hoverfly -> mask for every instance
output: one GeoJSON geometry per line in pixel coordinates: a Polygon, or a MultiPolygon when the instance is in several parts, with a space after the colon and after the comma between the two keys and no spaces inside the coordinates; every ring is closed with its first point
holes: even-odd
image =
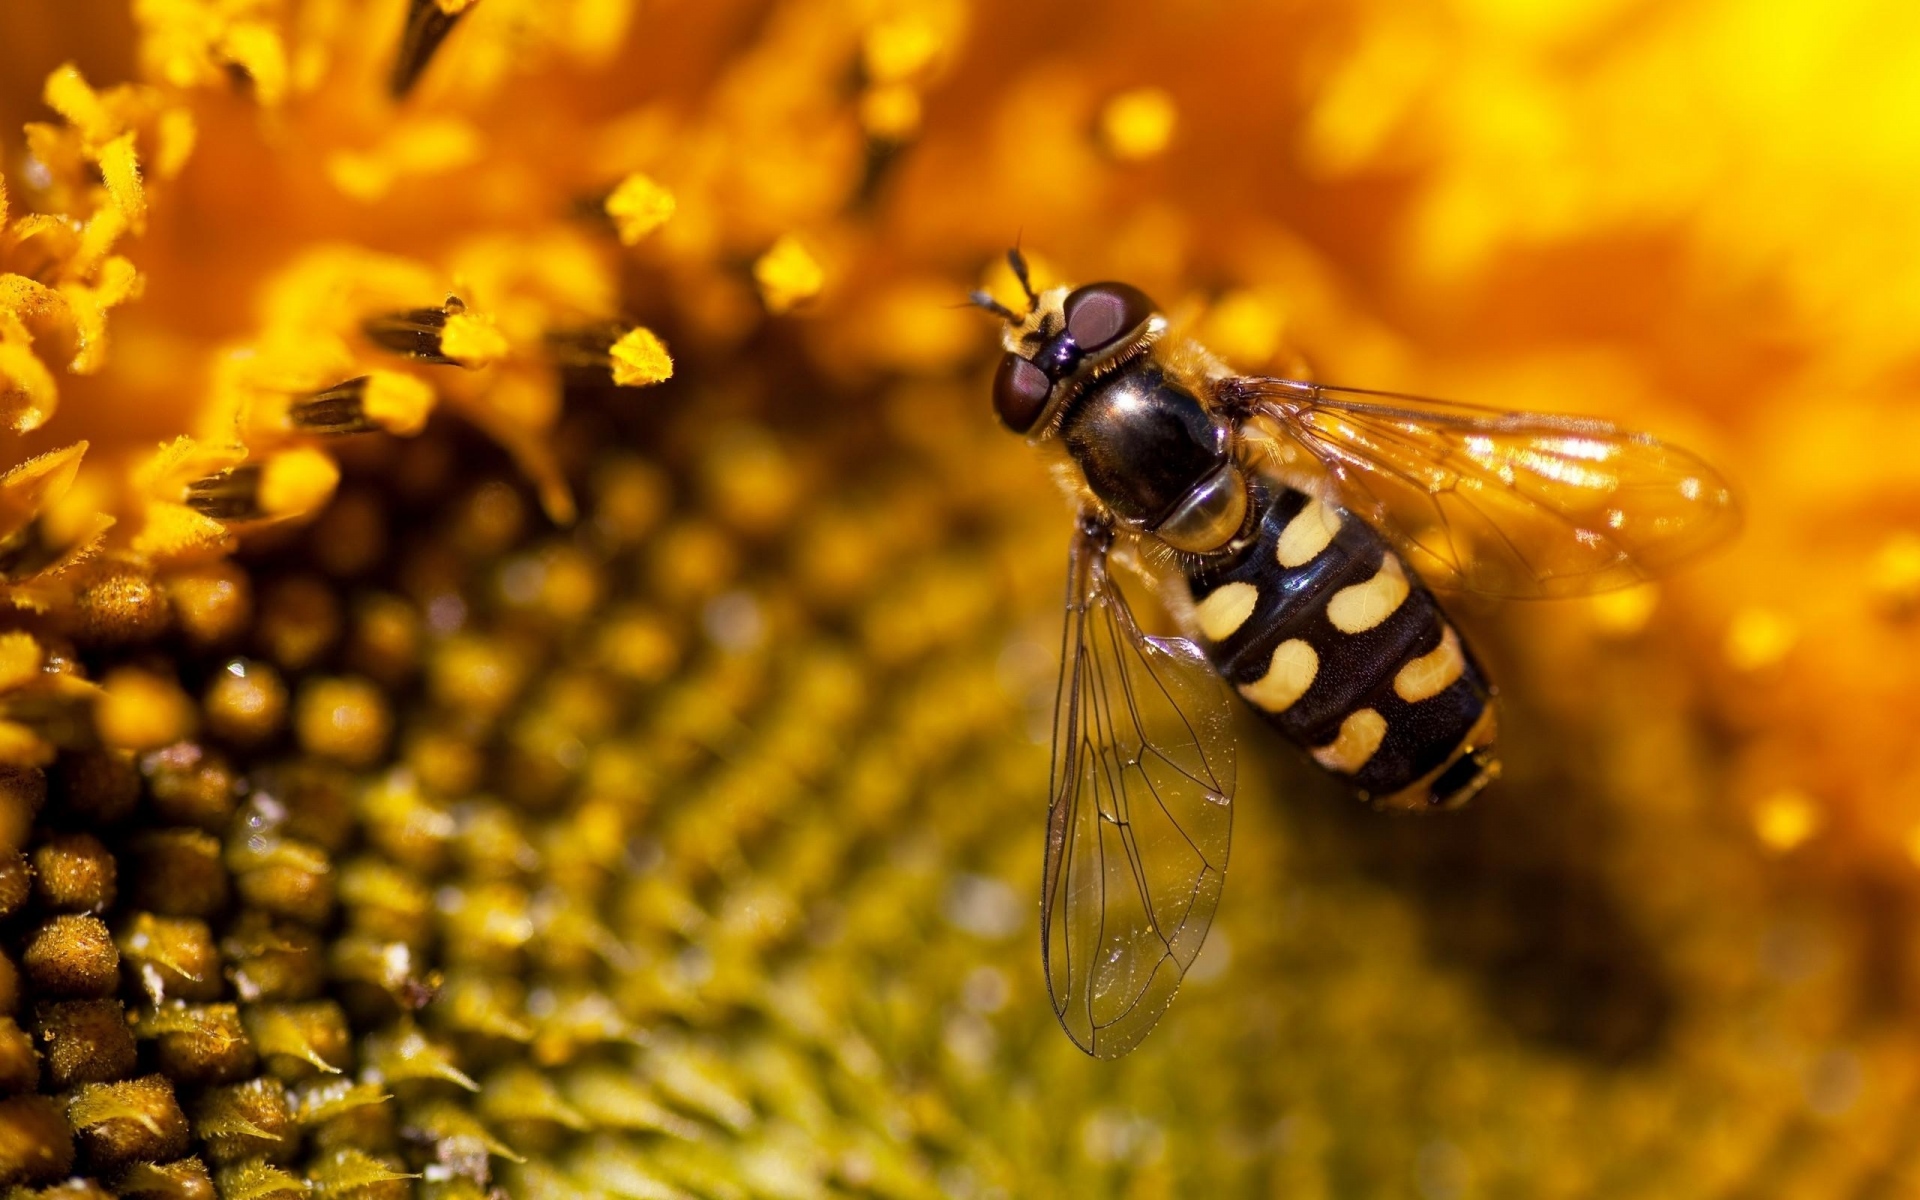
{"type": "Polygon", "coordinates": [[[1005,321],[992,401],[1002,423],[1034,444],[1054,449],[1079,510],[1070,550],[1062,663],[1056,699],[1042,903],[1042,964],[1056,1014],[1071,1040],[1092,1056],[1117,1057],[1135,1047],[1159,1021],[1200,948],[1220,898],[1228,854],[1235,769],[1228,685],[1319,763],[1379,806],[1424,811],[1461,805],[1497,776],[1493,687],[1427,587],[1512,598],[1565,597],[1627,586],[1661,574],[1731,536],[1741,520],[1729,485],[1695,454],[1596,419],[1499,411],[1393,393],[1234,373],[1193,341],[1168,336],[1168,321],[1142,291],[1118,281],[1036,292],[1018,250],[1008,260],[1027,297],[1023,314],[978,291],[971,299],[1005,321]],[[1189,637],[1149,637],[1138,625],[1108,568],[1121,553],[1170,584],[1162,592],[1189,637]]]}

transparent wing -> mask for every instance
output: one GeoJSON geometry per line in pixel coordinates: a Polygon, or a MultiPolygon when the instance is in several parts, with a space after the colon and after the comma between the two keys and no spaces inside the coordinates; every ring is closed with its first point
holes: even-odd
{"type": "Polygon", "coordinates": [[[1202,944],[1219,899],[1229,850],[1234,763],[1228,692],[1197,646],[1185,639],[1148,637],[1140,631],[1106,567],[1112,531],[1093,518],[1082,517],[1070,557],[1066,628],[1055,719],[1054,752],[1042,898],[1042,958],[1055,1011],[1070,1038],[1089,1054],[1110,1059],[1130,1051],[1157,1023],[1202,944]]]}
{"type": "Polygon", "coordinates": [[[1691,452],[1605,422],[1577,417],[1508,412],[1417,397],[1266,378],[1236,377],[1219,382],[1229,406],[1267,418],[1273,434],[1266,443],[1282,476],[1303,465],[1330,482],[1336,501],[1380,529],[1432,586],[1504,597],[1537,598],[1579,595],[1625,587],[1657,576],[1725,541],[1740,528],[1739,506],[1729,485],[1713,468],[1691,452]]]}

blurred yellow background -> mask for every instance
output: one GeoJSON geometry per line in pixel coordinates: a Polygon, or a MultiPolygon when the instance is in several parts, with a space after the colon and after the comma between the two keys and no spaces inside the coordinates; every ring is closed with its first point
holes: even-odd
{"type": "Polygon", "coordinates": [[[0,1176],[43,1187],[76,1172],[122,1191],[262,1196],[312,1183],[341,1194],[1058,1195],[1897,1197],[1920,1191],[1920,408],[1920,13],[1896,3],[1687,0],[1014,3],[1010,0],[8,0],[0,22],[0,277],[0,367],[16,461],[87,440],[73,485],[54,496],[3,483],[7,525],[79,560],[35,573],[7,552],[8,662],[108,683],[71,730],[0,686],[1,747],[50,797],[11,824],[41,880],[91,802],[81,760],[142,781],[99,836],[120,885],[83,903],[40,890],[9,908],[8,956],[27,963],[10,1034],[46,1061],[0,1102],[0,1176]],[[1657,586],[1583,602],[1454,606],[1503,689],[1506,778],[1463,813],[1417,821],[1368,813],[1256,722],[1244,722],[1238,837],[1212,951],[1153,1038],[1117,1065],[1082,1060],[1046,1012],[1034,921],[1066,506],[1034,455],[990,416],[991,321],[957,304],[971,286],[1008,287],[997,256],[1017,238],[1049,281],[1131,280],[1238,368],[1615,419],[1699,449],[1742,489],[1748,530],[1734,547],[1657,586]],[[138,972],[155,835],[197,823],[236,892],[196,913],[219,968],[191,1005],[235,1004],[287,1128],[235,1135],[221,1087],[159,1053],[155,1021],[181,998],[138,972]],[[64,985],[23,958],[64,911],[95,908],[115,938],[137,1053],[103,1078],[61,1074],[48,1007],[64,985]],[[220,755],[235,779],[318,770],[345,799],[294,830],[270,888],[248,846],[249,791],[189,820],[170,798],[168,745],[220,755]],[[324,1062],[394,1099],[366,1128],[298,1114],[311,1079],[272,1038],[331,1001],[343,1034],[324,1062]],[[170,1176],[101,1141],[103,1089],[141,1078],[177,1096],[170,1176]],[[439,364],[390,353],[363,324],[460,295],[470,322],[439,364]],[[262,920],[303,929],[312,983],[250,994],[239,947],[262,920]],[[342,440],[301,402],[363,375],[398,397],[342,440]],[[409,96],[387,89],[403,26],[431,7],[453,27],[409,96]],[[255,728],[213,682],[237,653],[285,681],[255,728]]]}

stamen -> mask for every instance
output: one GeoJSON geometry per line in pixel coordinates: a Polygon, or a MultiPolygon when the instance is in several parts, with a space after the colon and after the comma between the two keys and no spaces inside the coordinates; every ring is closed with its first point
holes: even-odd
{"type": "Polygon", "coordinates": [[[390,80],[390,93],[397,101],[409,93],[444,40],[458,21],[479,0],[411,0],[399,52],[390,80]]]}
{"type": "Polygon", "coordinates": [[[648,328],[607,323],[549,334],[547,341],[549,352],[556,365],[567,371],[588,374],[602,378],[610,375],[615,385],[625,387],[646,386],[666,381],[673,375],[673,361],[663,341],[648,328]]]}
{"type": "Polygon", "coordinates": [[[381,348],[421,361],[441,365],[457,365],[475,369],[491,365],[507,356],[509,345],[488,314],[470,311],[460,297],[450,295],[442,307],[416,309],[368,318],[361,325],[366,336],[381,348]]]}
{"type": "Polygon", "coordinates": [[[381,431],[407,437],[421,430],[434,403],[434,391],[423,382],[407,375],[377,370],[365,376],[353,378],[295,401],[288,410],[291,423],[303,432],[330,435],[343,435],[381,431]]]}
{"type": "Polygon", "coordinates": [[[448,317],[465,311],[465,304],[456,297],[450,297],[442,307],[422,308],[367,318],[361,325],[367,337],[382,348],[392,352],[439,365],[454,365],[454,360],[443,354],[442,339],[448,317]]]}
{"type": "Polygon", "coordinates": [[[242,522],[289,517],[312,511],[329,500],[340,478],[338,468],[328,456],[311,448],[297,448],[280,453],[263,462],[249,462],[189,483],[186,490],[185,505],[206,517],[225,522],[242,522]]]}

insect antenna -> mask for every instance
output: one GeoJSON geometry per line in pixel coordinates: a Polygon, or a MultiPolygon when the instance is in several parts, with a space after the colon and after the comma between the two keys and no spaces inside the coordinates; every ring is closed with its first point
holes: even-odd
{"type": "Polygon", "coordinates": [[[1030,313],[1038,309],[1041,300],[1032,285],[1028,263],[1018,245],[1008,251],[1007,260],[1028,299],[1030,313]]]}
{"type": "Polygon", "coordinates": [[[1009,322],[1017,324],[1022,320],[1021,316],[995,299],[983,289],[976,289],[969,294],[968,302],[973,306],[983,309],[1009,322]]]}

